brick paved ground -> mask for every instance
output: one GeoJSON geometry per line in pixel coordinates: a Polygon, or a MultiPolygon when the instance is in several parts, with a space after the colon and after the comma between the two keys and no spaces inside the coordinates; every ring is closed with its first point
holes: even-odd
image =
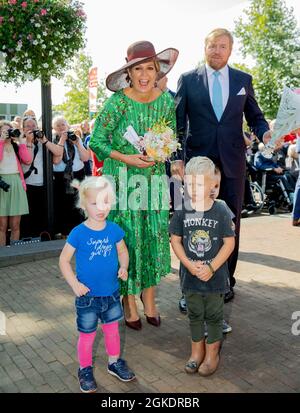
{"type": "MultiPolygon", "coordinates": [[[[162,328],[155,328],[144,322],[142,332],[121,328],[126,358],[137,374],[137,381],[128,384],[120,382],[106,372],[106,359],[101,335],[97,339],[97,347],[95,375],[101,392],[300,392],[300,337],[291,334],[291,316],[294,311],[300,311],[300,275],[299,252],[300,229],[291,226],[289,215],[265,216],[244,219],[242,223],[242,239],[235,300],[225,306],[226,316],[233,328],[233,332],[227,335],[223,348],[220,368],[214,376],[206,379],[197,375],[189,376],[182,370],[189,355],[189,343],[187,318],[179,313],[177,305],[180,294],[177,273],[178,263],[174,256],[172,264],[174,271],[161,284],[158,294],[158,301],[162,318],[162,328]]],[[[76,346],[77,334],[75,330],[72,293],[60,275],[56,257],[41,261],[17,265],[0,269],[0,308],[7,316],[7,336],[0,336],[0,392],[78,392],[76,346]]]]}

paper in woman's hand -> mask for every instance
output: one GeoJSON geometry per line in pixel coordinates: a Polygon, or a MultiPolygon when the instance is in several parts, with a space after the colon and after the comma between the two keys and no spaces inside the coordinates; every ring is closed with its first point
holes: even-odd
{"type": "Polygon", "coordinates": [[[270,144],[275,144],[277,140],[286,135],[299,128],[300,128],[300,89],[291,89],[285,86],[284,88],[274,127],[270,144]]]}
{"type": "Polygon", "coordinates": [[[274,149],[276,148],[276,144],[280,144],[280,140],[286,135],[299,128],[300,128],[300,89],[291,89],[285,86],[282,95],[271,139],[266,146],[263,152],[263,156],[267,158],[271,158],[273,154],[274,149]]]}
{"type": "Polygon", "coordinates": [[[143,153],[143,149],[141,147],[140,143],[141,139],[138,135],[134,128],[130,125],[129,125],[126,130],[125,134],[123,136],[127,141],[133,145],[138,152],[143,153]]]}

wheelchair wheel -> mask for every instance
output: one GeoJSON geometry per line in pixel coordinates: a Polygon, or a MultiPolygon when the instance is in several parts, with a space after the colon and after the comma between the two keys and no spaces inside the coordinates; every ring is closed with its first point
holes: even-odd
{"type": "Polygon", "coordinates": [[[269,213],[270,215],[274,215],[275,214],[277,210],[275,204],[273,203],[271,203],[268,208],[269,213]]]}
{"type": "Polygon", "coordinates": [[[258,212],[263,208],[264,204],[264,195],[262,190],[259,184],[255,182],[251,182],[250,185],[251,190],[253,199],[256,205],[256,209],[255,212],[258,212]]]}

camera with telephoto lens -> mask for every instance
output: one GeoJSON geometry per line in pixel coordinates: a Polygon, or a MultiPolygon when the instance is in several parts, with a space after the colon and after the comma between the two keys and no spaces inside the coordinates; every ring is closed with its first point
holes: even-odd
{"type": "Polygon", "coordinates": [[[34,137],[35,142],[38,139],[42,139],[44,135],[43,131],[42,131],[38,129],[37,130],[33,130],[32,132],[34,137]]]}
{"type": "Polygon", "coordinates": [[[5,182],[0,175],[0,188],[6,192],[8,192],[8,191],[10,187],[10,185],[5,182]]]}
{"type": "Polygon", "coordinates": [[[8,139],[13,138],[19,138],[20,134],[21,136],[21,131],[19,129],[15,129],[12,128],[8,129],[8,139]]]}
{"type": "Polygon", "coordinates": [[[67,132],[67,138],[71,140],[71,141],[75,141],[77,140],[77,136],[75,135],[74,131],[71,130],[67,132]]]}

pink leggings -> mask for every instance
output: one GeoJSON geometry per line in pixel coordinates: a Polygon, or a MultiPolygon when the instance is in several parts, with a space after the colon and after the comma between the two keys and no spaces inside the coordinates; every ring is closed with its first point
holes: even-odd
{"type": "MultiPolygon", "coordinates": [[[[92,356],[93,344],[96,336],[96,332],[90,333],[84,333],[80,332],[77,348],[78,352],[78,356],[80,367],[83,368],[90,366],[92,366],[92,356]]],[[[105,324],[101,326],[104,334],[104,339],[105,343],[106,351],[109,356],[120,356],[120,339],[118,325],[118,321],[110,324],[105,324]]]]}

